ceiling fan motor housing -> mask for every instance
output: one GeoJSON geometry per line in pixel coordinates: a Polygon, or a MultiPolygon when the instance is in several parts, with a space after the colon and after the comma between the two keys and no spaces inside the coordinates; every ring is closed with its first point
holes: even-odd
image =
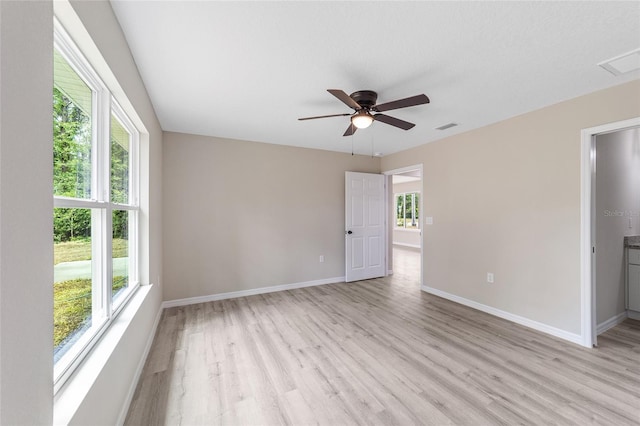
{"type": "Polygon", "coordinates": [[[368,90],[360,90],[362,91],[357,91],[351,94],[350,97],[361,106],[366,110],[370,110],[376,103],[378,94],[374,91],[368,90]]]}

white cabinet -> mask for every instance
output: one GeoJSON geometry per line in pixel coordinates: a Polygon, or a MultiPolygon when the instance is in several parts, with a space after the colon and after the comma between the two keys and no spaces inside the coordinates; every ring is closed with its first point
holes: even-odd
{"type": "Polygon", "coordinates": [[[628,249],[628,260],[627,283],[627,302],[629,310],[640,312],[640,249],[628,249]]]}

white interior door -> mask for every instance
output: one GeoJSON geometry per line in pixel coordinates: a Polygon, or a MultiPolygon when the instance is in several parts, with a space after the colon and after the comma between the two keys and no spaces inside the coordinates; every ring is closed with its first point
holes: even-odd
{"type": "Polygon", "coordinates": [[[346,228],[345,232],[346,246],[346,269],[345,278],[347,282],[385,276],[385,267],[386,235],[384,223],[385,215],[385,176],[377,174],[346,172],[345,198],[346,210],[345,220],[346,228]]]}

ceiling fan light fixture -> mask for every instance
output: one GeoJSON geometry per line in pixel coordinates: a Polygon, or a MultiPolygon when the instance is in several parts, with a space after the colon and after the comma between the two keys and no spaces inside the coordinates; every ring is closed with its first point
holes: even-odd
{"type": "Polygon", "coordinates": [[[359,129],[363,129],[369,127],[375,119],[366,111],[359,111],[351,117],[351,121],[354,126],[359,129]]]}
{"type": "Polygon", "coordinates": [[[380,104],[377,104],[377,93],[371,90],[367,90],[357,91],[348,96],[344,91],[337,89],[328,89],[328,92],[334,96],[343,103],[355,111],[354,113],[335,114],[300,118],[297,120],[307,120],[343,116],[350,116],[350,125],[342,136],[350,136],[354,134],[357,129],[364,129],[368,127],[375,121],[379,121],[385,124],[404,130],[408,130],[416,126],[415,124],[381,113],[388,111],[420,105],[427,104],[430,102],[429,98],[424,94],[414,96],[380,104]],[[377,113],[372,116],[371,111],[377,113]]]}

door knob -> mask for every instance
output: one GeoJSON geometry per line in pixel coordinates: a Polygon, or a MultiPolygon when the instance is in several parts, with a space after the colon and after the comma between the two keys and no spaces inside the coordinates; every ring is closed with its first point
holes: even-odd
{"type": "Polygon", "coordinates": [[[347,234],[349,234],[349,235],[353,233],[350,229],[348,232],[347,230],[347,234]]]}

